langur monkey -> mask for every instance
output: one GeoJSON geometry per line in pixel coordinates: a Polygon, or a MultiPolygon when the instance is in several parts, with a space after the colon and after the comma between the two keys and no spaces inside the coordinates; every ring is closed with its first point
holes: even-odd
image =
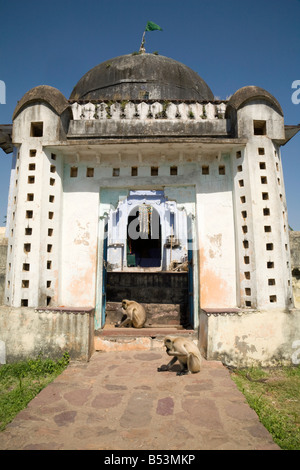
{"type": "Polygon", "coordinates": [[[158,368],[158,371],[169,371],[173,365],[177,360],[180,362],[181,367],[181,371],[176,374],[181,375],[185,374],[196,373],[200,371],[201,363],[201,357],[200,352],[198,348],[192,340],[180,337],[165,336],[164,343],[168,355],[173,357],[169,363],[158,368]]]}
{"type": "Polygon", "coordinates": [[[145,310],[142,305],[134,301],[130,301],[125,299],[122,302],[122,309],[124,314],[126,318],[115,325],[116,327],[120,327],[127,326],[137,328],[142,328],[146,321],[146,314],[145,310]]]}

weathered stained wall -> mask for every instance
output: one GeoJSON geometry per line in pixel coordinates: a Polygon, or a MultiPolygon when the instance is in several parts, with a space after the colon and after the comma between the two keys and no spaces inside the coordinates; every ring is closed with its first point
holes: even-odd
{"type": "Polygon", "coordinates": [[[0,363],[6,363],[37,357],[40,353],[43,357],[60,358],[66,350],[72,359],[87,361],[91,355],[93,350],[93,310],[70,311],[66,309],[54,310],[23,308],[0,307],[0,363]]]}
{"type": "Polygon", "coordinates": [[[220,360],[227,365],[232,365],[236,367],[247,367],[255,365],[266,366],[274,366],[279,364],[299,364],[300,360],[300,310],[295,310],[288,312],[277,310],[270,311],[242,312],[238,314],[208,314],[202,311],[200,315],[200,348],[203,355],[209,360],[220,360]]]}
{"type": "Polygon", "coordinates": [[[292,275],[294,302],[296,308],[300,308],[300,232],[294,231],[290,231],[290,247],[291,253],[292,275]]]}
{"type": "Polygon", "coordinates": [[[5,233],[5,229],[4,227],[0,227],[0,305],[2,305],[4,301],[5,282],[7,253],[7,238],[4,237],[5,233]]]}

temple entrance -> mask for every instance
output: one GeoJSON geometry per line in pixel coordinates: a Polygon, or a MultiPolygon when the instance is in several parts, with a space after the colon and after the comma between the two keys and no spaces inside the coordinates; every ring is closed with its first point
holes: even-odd
{"type": "MultiPolygon", "coordinates": [[[[196,271],[194,270],[195,262],[193,251],[194,230],[193,220],[183,204],[178,205],[175,196],[170,189],[171,197],[167,197],[163,190],[132,190],[113,207],[102,204],[99,230],[100,236],[104,232],[106,239],[102,246],[102,263],[99,268],[102,292],[101,297],[101,326],[113,330],[120,316],[120,307],[123,299],[134,300],[142,304],[147,312],[146,328],[161,327],[171,327],[175,329],[188,329],[196,326],[194,309],[195,301],[194,277],[196,271]]],[[[107,189],[104,194],[106,198],[110,193],[107,189]]],[[[111,198],[116,194],[111,190],[111,198]]]]}
{"type": "Polygon", "coordinates": [[[138,267],[143,268],[160,267],[162,258],[161,235],[161,228],[160,217],[157,211],[151,205],[143,204],[131,210],[128,218],[127,231],[127,267],[138,267]]]}

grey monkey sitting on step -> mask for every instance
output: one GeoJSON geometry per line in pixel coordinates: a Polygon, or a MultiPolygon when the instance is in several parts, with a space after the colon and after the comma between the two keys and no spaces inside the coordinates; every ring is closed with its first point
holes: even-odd
{"type": "Polygon", "coordinates": [[[126,318],[115,325],[117,327],[127,327],[142,328],[146,321],[146,312],[143,306],[137,302],[124,299],[122,302],[122,308],[123,312],[126,316],[126,318]]]}

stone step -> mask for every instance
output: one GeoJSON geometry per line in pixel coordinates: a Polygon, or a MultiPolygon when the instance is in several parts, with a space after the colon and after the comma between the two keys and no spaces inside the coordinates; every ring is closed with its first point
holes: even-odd
{"type": "MultiPolygon", "coordinates": [[[[147,318],[145,326],[148,327],[155,325],[173,326],[179,326],[181,323],[181,313],[182,308],[180,304],[167,304],[145,303],[141,303],[145,309],[147,314],[147,318]]],[[[107,302],[106,307],[106,325],[114,325],[122,319],[123,313],[121,302],[107,302]]]]}
{"type": "Polygon", "coordinates": [[[164,348],[163,341],[165,336],[169,335],[176,336],[187,337],[195,341],[198,339],[197,331],[184,329],[180,327],[157,327],[136,329],[134,328],[120,328],[105,327],[103,330],[95,331],[94,342],[94,347],[95,351],[118,351],[141,350],[149,350],[162,349],[164,348]]]}

